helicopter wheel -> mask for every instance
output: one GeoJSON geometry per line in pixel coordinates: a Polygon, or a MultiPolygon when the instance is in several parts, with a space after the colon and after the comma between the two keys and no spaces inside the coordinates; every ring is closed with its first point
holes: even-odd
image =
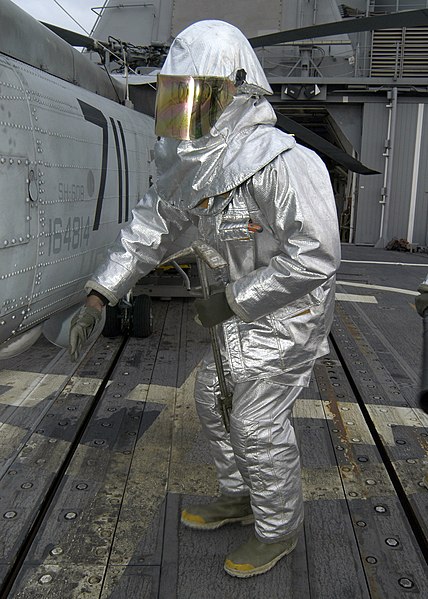
{"type": "Polygon", "coordinates": [[[153,321],[152,304],[150,296],[142,294],[135,297],[133,303],[131,326],[131,335],[138,338],[144,338],[150,336],[153,331],[153,321]]]}
{"type": "Polygon", "coordinates": [[[121,311],[118,305],[112,306],[106,305],[106,317],[104,327],[102,333],[103,337],[117,337],[123,334],[122,326],[122,318],[121,311]]]}

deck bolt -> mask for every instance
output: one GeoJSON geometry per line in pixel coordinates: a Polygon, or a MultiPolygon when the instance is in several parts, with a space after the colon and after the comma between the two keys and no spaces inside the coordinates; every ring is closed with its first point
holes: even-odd
{"type": "Polygon", "coordinates": [[[33,483],[29,482],[28,482],[21,484],[21,488],[26,489],[32,488],[33,487],[33,483]]]}
{"type": "Polygon", "coordinates": [[[11,470],[7,473],[10,475],[16,475],[17,473],[17,471],[15,470],[11,470]]]}
{"type": "Polygon", "coordinates": [[[369,459],[365,456],[360,456],[356,459],[358,459],[358,461],[364,463],[369,461],[369,459]]]}
{"type": "Polygon", "coordinates": [[[60,547],[54,547],[50,552],[51,555],[59,555],[63,553],[63,549],[60,547]]]}
{"type": "Polygon", "coordinates": [[[69,512],[65,514],[64,517],[67,520],[71,520],[76,518],[77,517],[77,513],[73,512],[69,512]]]}
{"type": "Polygon", "coordinates": [[[101,577],[97,576],[91,576],[88,580],[90,584],[97,584],[101,582],[101,577]]]}
{"type": "Polygon", "coordinates": [[[397,439],[396,442],[396,444],[402,445],[406,444],[406,441],[401,439],[397,439]]]}
{"type": "Polygon", "coordinates": [[[371,564],[375,564],[377,563],[377,559],[373,556],[368,556],[366,559],[367,562],[371,564]]]}
{"type": "Polygon", "coordinates": [[[377,505],[379,506],[375,506],[375,511],[378,513],[386,513],[387,509],[383,506],[381,505],[377,505]]]}
{"type": "Polygon", "coordinates": [[[361,527],[365,527],[367,525],[366,522],[362,521],[358,521],[357,524],[357,526],[361,527]]]}
{"type": "Polygon", "coordinates": [[[111,423],[107,422],[103,422],[102,425],[104,427],[110,427],[112,426],[111,423]]]}
{"type": "Polygon", "coordinates": [[[39,580],[40,583],[43,584],[47,584],[51,582],[52,580],[52,576],[50,575],[43,575],[39,580]]]}
{"type": "Polygon", "coordinates": [[[116,398],[120,398],[121,396],[121,394],[114,394],[113,397],[116,398]]]}
{"type": "Polygon", "coordinates": [[[357,497],[358,495],[358,493],[354,492],[350,492],[348,493],[350,497],[357,497]]]}
{"type": "Polygon", "coordinates": [[[377,484],[375,480],[373,479],[367,479],[366,482],[366,484],[372,486],[377,484]]]}
{"type": "Polygon", "coordinates": [[[387,538],[385,541],[386,544],[391,547],[396,547],[399,545],[399,541],[397,539],[393,538],[387,538]]]}
{"type": "Polygon", "coordinates": [[[339,445],[335,447],[337,448],[336,449],[339,451],[343,451],[344,449],[344,447],[339,445]]]}
{"type": "Polygon", "coordinates": [[[402,578],[398,581],[401,587],[402,586],[404,588],[413,588],[414,584],[410,579],[406,578],[402,578]]]}
{"type": "Polygon", "coordinates": [[[407,459],[406,462],[410,464],[415,464],[416,462],[416,460],[412,459],[407,459]]]}
{"type": "Polygon", "coordinates": [[[80,483],[76,485],[76,489],[80,490],[84,490],[88,488],[88,485],[84,483],[80,483]]]}
{"type": "Polygon", "coordinates": [[[16,517],[17,516],[17,512],[13,511],[9,511],[5,513],[3,517],[6,519],[12,519],[16,517]]]}

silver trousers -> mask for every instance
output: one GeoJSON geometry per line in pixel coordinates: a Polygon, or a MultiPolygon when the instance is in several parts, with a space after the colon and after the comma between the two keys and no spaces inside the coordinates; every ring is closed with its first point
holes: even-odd
{"type": "Polygon", "coordinates": [[[221,493],[231,495],[250,495],[255,521],[255,534],[262,542],[278,542],[295,533],[303,522],[303,502],[301,480],[300,457],[291,420],[292,407],[303,387],[284,384],[279,377],[253,380],[234,384],[226,374],[230,390],[234,394],[230,424],[230,434],[226,432],[218,406],[219,391],[213,358],[211,351],[204,360],[197,376],[195,387],[196,408],[204,432],[209,442],[212,456],[215,463],[221,493]]]}

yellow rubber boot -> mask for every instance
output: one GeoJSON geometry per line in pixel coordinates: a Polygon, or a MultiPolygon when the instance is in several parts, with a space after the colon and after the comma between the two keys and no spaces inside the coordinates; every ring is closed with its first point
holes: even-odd
{"type": "Polygon", "coordinates": [[[259,540],[253,535],[249,540],[227,556],[224,565],[224,569],[229,575],[242,578],[245,578],[265,573],[271,569],[280,559],[292,552],[297,543],[297,534],[284,541],[273,543],[264,543],[259,540]]]}
{"type": "Polygon", "coordinates": [[[250,524],[254,522],[254,518],[251,507],[249,496],[233,496],[221,495],[217,500],[207,504],[198,504],[189,506],[182,511],[181,521],[185,526],[196,529],[207,530],[216,529],[230,523],[240,523],[244,525],[250,524]]]}

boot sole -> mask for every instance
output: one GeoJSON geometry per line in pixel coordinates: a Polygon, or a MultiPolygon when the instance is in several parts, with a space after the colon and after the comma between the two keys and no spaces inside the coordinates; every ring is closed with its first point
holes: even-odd
{"type": "Polygon", "coordinates": [[[292,546],[280,554],[272,560],[266,564],[264,564],[249,571],[244,571],[233,569],[227,566],[227,559],[224,565],[224,569],[230,576],[234,577],[243,578],[247,578],[265,573],[274,567],[280,559],[291,553],[295,548],[297,544],[297,538],[292,546]]]}
{"type": "Polygon", "coordinates": [[[204,524],[190,521],[181,518],[181,523],[189,528],[201,530],[211,530],[216,529],[228,524],[240,523],[243,526],[249,525],[254,523],[254,515],[252,514],[245,517],[228,518],[221,520],[204,524]]]}

